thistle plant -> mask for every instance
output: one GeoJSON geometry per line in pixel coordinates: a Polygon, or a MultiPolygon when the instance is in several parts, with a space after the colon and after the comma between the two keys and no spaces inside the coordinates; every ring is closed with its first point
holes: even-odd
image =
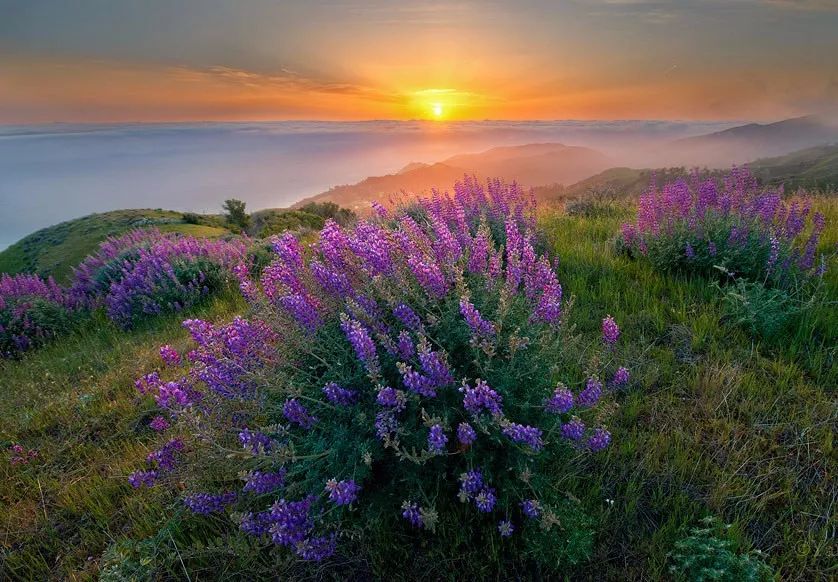
{"type": "Polygon", "coordinates": [[[536,251],[532,200],[514,184],[468,180],[455,186],[453,196],[439,193],[394,211],[378,209],[377,216],[346,229],[328,220],[316,242],[306,249],[291,234],[272,239],[275,258],[255,282],[244,268],[235,269],[252,313],[223,327],[195,320],[185,322],[196,344],[184,363],[164,345],[165,365],[138,380],[137,389],[153,398],[172,425],[165,433],[196,435],[170,455],[156,454],[130,478],[136,487],[178,482],[188,485],[184,504],[198,514],[227,512],[240,530],[307,562],[359,553],[378,569],[398,554],[410,555],[417,541],[437,556],[472,551],[474,559],[500,560],[506,551],[551,570],[584,558],[592,536],[582,509],[554,486],[557,478],[575,456],[604,450],[611,441],[600,402],[614,384],[628,382],[628,370],[619,366],[619,329],[613,317],[604,321],[605,336],[587,344],[565,329],[561,287],[548,257],[536,251]]]}

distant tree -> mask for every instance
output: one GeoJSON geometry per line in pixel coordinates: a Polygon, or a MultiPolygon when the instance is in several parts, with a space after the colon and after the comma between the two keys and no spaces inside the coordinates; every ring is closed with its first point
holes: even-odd
{"type": "Polygon", "coordinates": [[[245,211],[246,203],[236,199],[228,199],[223,203],[223,208],[227,222],[231,225],[236,226],[243,230],[248,228],[250,221],[250,217],[245,211]]]}

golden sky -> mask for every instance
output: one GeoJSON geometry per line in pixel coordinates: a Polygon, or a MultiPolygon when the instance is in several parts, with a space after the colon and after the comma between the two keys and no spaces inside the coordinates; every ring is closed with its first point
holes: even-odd
{"type": "Polygon", "coordinates": [[[832,108],[838,105],[838,0],[596,0],[569,2],[542,0],[410,2],[273,2],[253,0],[232,3],[219,0],[147,1],[122,5],[83,0],[74,3],[48,0],[14,5],[0,22],[0,123],[308,119],[339,120],[382,119],[778,119],[832,108]]]}

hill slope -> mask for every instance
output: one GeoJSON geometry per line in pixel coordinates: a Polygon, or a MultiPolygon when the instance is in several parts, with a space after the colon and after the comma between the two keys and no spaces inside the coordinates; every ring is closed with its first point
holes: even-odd
{"type": "Polygon", "coordinates": [[[808,188],[834,189],[838,188],[838,145],[830,145],[810,148],[782,156],[757,160],[748,166],[766,183],[783,183],[789,188],[803,187],[808,188]]]}
{"type": "MultiPolygon", "coordinates": [[[[762,158],[746,164],[764,184],[784,184],[787,189],[795,189],[799,187],[829,191],[838,188],[838,144],[804,149],[781,156],[769,158],[762,158]]],[[[648,169],[639,169],[624,167],[614,167],[601,172],[566,187],[558,185],[539,186],[534,189],[537,199],[546,201],[580,199],[595,194],[618,197],[639,195],[648,187],[654,173],[658,182],[667,182],[688,174],[689,170],[683,167],[648,169]]]]}
{"type": "Polygon", "coordinates": [[[667,164],[676,165],[708,165],[716,167],[725,167],[733,163],[741,163],[750,162],[758,158],[781,155],[805,148],[838,142],[838,123],[833,119],[822,116],[807,116],[766,124],[752,123],[705,135],[678,140],[667,145],[668,151],[660,152],[667,164]]]}
{"type": "Polygon", "coordinates": [[[146,209],[132,209],[93,214],[45,228],[30,234],[0,253],[0,272],[13,274],[21,272],[34,272],[44,276],[51,275],[61,282],[67,281],[72,272],[72,267],[78,264],[106,238],[132,229],[153,226],[161,230],[206,237],[214,237],[228,234],[228,230],[220,226],[184,223],[181,212],[146,209]]]}
{"type": "MultiPolygon", "coordinates": [[[[828,301],[816,304],[805,316],[818,332],[792,334],[775,345],[751,341],[739,328],[721,324],[722,308],[707,279],[667,275],[615,251],[612,237],[632,211],[625,207],[621,216],[589,219],[548,211],[540,219],[549,246],[560,258],[558,276],[568,295],[585,296],[566,316],[586,341],[600,338],[602,312],[617,313],[625,340],[619,356],[631,362],[631,386],[612,395],[617,403],[606,419],[615,439],[610,452],[596,461],[579,455],[569,460],[578,476],[555,485],[589,510],[598,530],[591,559],[566,570],[567,579],[634,580],[670,579],[668,555],[689,527],[713,512],[734,525],[730,530],[736,543],[765,550],[780,579],[828,579],[833,572],[831,514],[834,502],[834,330],[834,310],[828,301]]],[[[255,560],[246,546],[219,546],[225,519],[187,516],[163,488],[132,490],[125,480],[168,435],[154,436],[147,426],[154,412],[139,401],[132,383],[140,373],[160,366],[159,346],[167,342],[182,352],[194,347],[180,321],[188,316],[223,323],[247,310],[242,298],[220,297],[187,313],[160,316],[128,332],[96,319],[77,333],[17,361],[0,362],[0,448],[16,443],[40,452],[32,464],[11,465],[5,452],[0,460],[1,579],[94,579],[110,568],[111,578],[177,579],[189,571],[192,579],[214,579],[227,572],[238,572],[240,578],[259,578],[250,568],[270,567],[263,577],[277,578],[277,561],[255,560]],[[208,549],[226,548],[214,562],[208,549]]],[[[817,202],[829,219],[821,249],[828,252],[838,242],[838,207],[834,198],[817,202]]],[[[830,302],[838,292],[836,271],[830,268],[825,279],[830,302]]]]}

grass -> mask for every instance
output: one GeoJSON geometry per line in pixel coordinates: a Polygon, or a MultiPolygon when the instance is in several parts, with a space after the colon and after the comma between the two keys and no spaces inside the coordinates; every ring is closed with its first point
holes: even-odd
{"type": "MultiPolygon", "coordinates": [[[[574,485],[590,507],[598,507],[599,539],[597,554],[584,576],[608,579],[667,579],[666,556],[684,530],[706,514],[714,514],[733,524],[733,532],[745,547],[753,546],[769,553],[771,563],[784,580],[826,579],[836,575],[834,528],[836,492],[833,434],[838,419],[834,392],[838,379],[835,361],[838,327],[834,303],[838,297],[838,272],[828,272],[825,295],[833,305],[822,305],[807,314],[796,332],[773,344],[753,341],[739,329],[720,324],[722,309],[719,293],[704,279],[655,273],[646,262],[629,260],[612,252],[612,239],[621,218],[579,219],[551,214],[541,221],[561,258],[559,277],[565,287],[580,298],[570,320],[583,329],[596,334],[599,313],[610,312],[623,324],[623,340],[634,376],[632,388],[621,399],[612,424],[615,446],[602,458],[591,461],[596,483],[581,478],[574,485]]],[[[835,248],[838,204],[832,199],[819,202],[832,225],[821,245],[823,250],[835,248]]]]}
{"type": "MultiPolygon", "coordinates": [[[[545,212],[540,219],[550,244],[560,257],[559,276],[567,295],[578,298],[566,322],[586,334],[598,336],[601,318],[609,312],[621,323],[623,359],[631,363],[631,387],[616,396],[610,424],[615,444],[604,455],[577,458],[570,478],[555,485],[582,501],[599,525],[594,557],[571,576],[575,579],[624,580],[668,579],[667,554],[700,518],[713,514],[732,524],[731,535],[743,548],[760,548],[783,580],[829,579],[838,576],[834,539],[837,461],[832,442],[838,414],[835,408],[838,278],[834,263],[825,283],[824,302],[805,314],[796,328],[774,343],[750,339],[743,330],[724,322],[720,293],[706,279],[657,273],[646,262],[631,260],[614,252],[613,237],[625,215],[584,218],[545,212]]],[[[172,519],[168,497],[155,490],[132,492],[124,480],[129,471],[141,465],[153,438],[146,426],[151,412],[140,407],[131,382],[143,371],[158,365],[156,349],[162,343],[187,346],[180,315],[151,320],[132,333],[119,331],[100,317],[66,340],[25,356],[21,361],[0,363],[0,447],[17,441],[41,453],[30,465],[12,466],[0,456],[0,579],[96,578],[102,554],[126,541],[150,538],[172,519]]],[[[182,577],[181,554],[203,552],[218,530],[171,529],[171,539],[155,540],[152,559],[171,577],[182,577]]],[[[226,295],[190,314],[223,321],[244,310],[241,300],[226,295]]],[[[838,200],[822,199],[818,204],[829,216],[822,249],[833,249],[838,241],[838,200]]]]}
{"type": "Polygon", "coordinates": [[[188,333],[179,325],[184,317],[193,316],[214,320],[227,320],[244,309],[243,302],[231,293],[187,313],[152,319],[132,332],[121,331],[101,315],[76,333],[19,361],[0,362],[0,409],[3,419],[0,429],[0,449],[18,441],[39,451],[39,457],[28,465],[12,466],[4,459],[0,460],[0,579],[42,580],[52,577],[76,580],[96,577],[99,557],[113,540],[128,534],[144,537],[156,531],[159,518],[167,514],[164,498],[154,495],[134,496],[126,481],[127,474],[142,463],[147,451],[143,443],[151,435],[147,425],[150,412],[139,407],[133,382],[141,371],[159,365],[158,347],[165,342],[184,347],[188,333]]]}
{"type": "Polygon", "coordinates": [[[184,223],[180,212],[161,210],[141,209],[137,210],[120,210],[90,215],[42,229],[20,240],[0,253],[0,271],[12,274],[23,272],[34,272],[43,276],[52,275],[59,282],[66,283],[72,273],[72,267],[78,264],[98,247],[99,243],[110,236],[117,235],[134,228],[154,226],[165,232],[178,232],[195,236],[216,237],[229,233],[227,229],[221,227],[184,223]]]}

